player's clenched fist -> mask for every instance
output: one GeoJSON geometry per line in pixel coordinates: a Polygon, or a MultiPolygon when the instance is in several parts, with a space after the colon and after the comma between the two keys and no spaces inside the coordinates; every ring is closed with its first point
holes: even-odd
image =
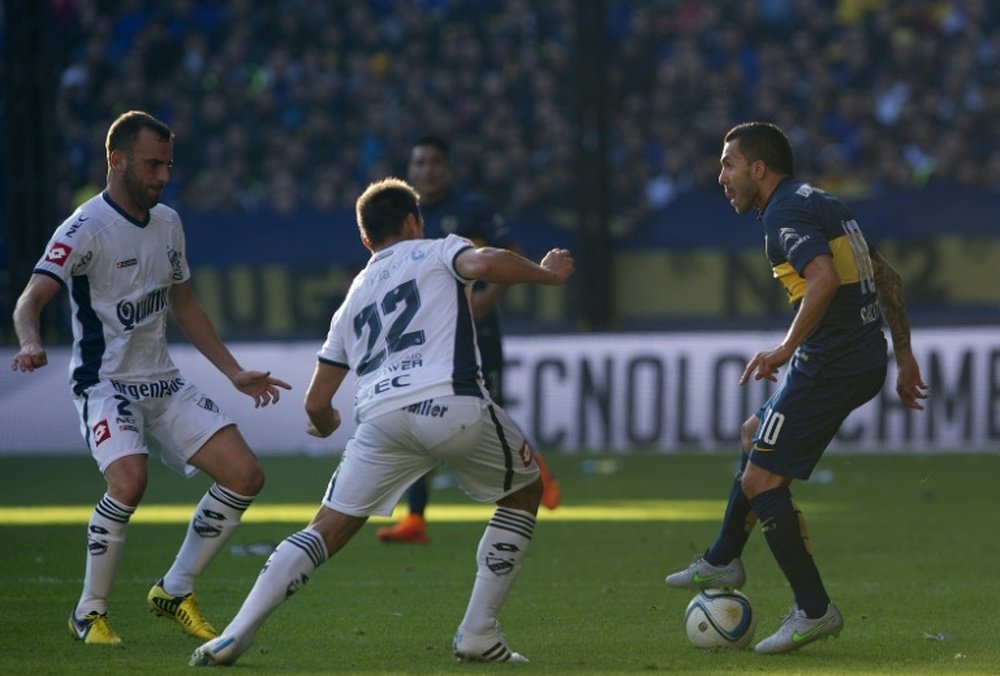
{"type": "Polygon", "coordinates": [[[554,248],[547,253],[540,263],[541,267],[555,274],[555,278],[551,284],[560,284],[566,281],[575,271],[575,262],[569,250],[565,249],[554,248]]]}
{"type": "Polygon", "coordinates": [[[31,372],[46,365],[47,363],[47,354],[45,349],[41,345],[33,344],[25,344],[14,357],[12,361],[12,370],[19,370],[23,372],[31,372]]]}

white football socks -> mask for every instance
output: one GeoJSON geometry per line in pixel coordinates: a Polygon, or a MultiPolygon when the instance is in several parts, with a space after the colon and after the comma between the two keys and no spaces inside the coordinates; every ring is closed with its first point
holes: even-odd
{"type": "Polygon", "coordinates": [[[328,555],[322,536],[310,527],[290,536],[280,543],[268,559],[236,616],[222,633],[237,638],[244,651],[264,620],[283,602],[307,583],[312,572],[326,560],[328,555]]]}
{"type": "Polygon", "coordinates": [[[239,525],[242,515],[252,502],[255,496],[243,496],[214,483],[208,490],[197,506],[180,549],[172,565],[163,578],[163,587],[170,595],[183,596],[193,592],[195,579],[202,573],[211,561],[220,551],[239,525]]]}
{"type": "Polygon", "coordinates": [[[78,620],[90,612],[106,613],[108,609],[108,601],[124,547],[129,520],[136,508],[125,505],[105,494],[96,506],[88,524],[88,546],[83,589],[76,611],[78,620]]]}
{"type": "Polygon", "coordinates": [[[461,624],[462,630],[475,635],[490,634],[498,624],[496,618],[520,570],[532,537],[536,519],[530,512],[498,507],[488,524],[477,549],[477,560],[478,570],[467,610],[461,624]]]}

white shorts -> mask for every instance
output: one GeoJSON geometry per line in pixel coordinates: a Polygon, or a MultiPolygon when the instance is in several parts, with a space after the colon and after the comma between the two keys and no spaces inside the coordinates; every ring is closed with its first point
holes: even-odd
{"type": "Polygon", "coordinates": [[[129,455],[155,453],[166,466],[189,477],[198,471],[186,462],[219,430],[233,423],[212,400],[205,396],[193,385],[186,383],[182,377],[149,382],[101,381],[74,398],[81,421],[81,432],[102,474],[114,460],[129,455]]]}
{"type": "Polygon", "coordinates": [[[476,502],[493,503],[533,482],[540,477],[533,453],[520,432],[504,410],[488,400],[470,396],[455,395],[437,398],[383,414],[359,424],[353,437],[348,443],[340,463],[330,480],[323,502],[326,507],[352,516],[363,517],[374,515],[388,516],[409,486],[439,463],[446,463],[453,472],[461,489],[476,502]]]}

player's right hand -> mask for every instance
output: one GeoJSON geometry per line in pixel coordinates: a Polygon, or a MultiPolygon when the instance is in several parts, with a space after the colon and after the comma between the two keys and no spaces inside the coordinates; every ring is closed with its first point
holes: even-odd
{"type": "Polygon", "coordinates": [[[26,372],[31,372],[38,368],[45,366],[48,362],[47,355],[45,348],[39,344],[29,343],[21,347],[20,351],[15,355],[12,361],[12,370],[26,372]]]}
{"type": "Polygon", "coordinates": [[[569,250],[565,249],[554,248],[548,252],[538,265],[555,274],[555,278],[552,284],[561,284],[567,280],[575,271],[575,262],[569,250]]]}

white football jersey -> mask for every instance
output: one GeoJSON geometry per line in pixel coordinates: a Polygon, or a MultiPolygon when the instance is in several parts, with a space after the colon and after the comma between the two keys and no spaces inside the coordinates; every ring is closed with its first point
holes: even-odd
{"type": "Polygon", "coordinates": [[[455,257],[473,244],[465,238],[450,235],[443,239],[406,240],[375,253],[353,282],[344,302],[333,316],[327,340],[318,354],[320,361],[350,368],[356,372],[355,417],[360,422],[382,413],[439,396],[460,394],[485,398],[474,326],[468,295],[472,280],[463,279],[454,267],[455,257]]]}
{"type": "Polygon", "coordinates": [[[101,380],[140,382],[168,380],[179,374],[167,351],[165,325],[171,286],[190,279],[190,271],[185,258],[185,242],[180,218],[174,210],[161,204],[152,207],[147,223],[138,222],[119,209],[104,192],[83,204],[57,228],[34,272],[52,277],[67,287],[70,295],[74,341],[70,370],[71,383],[76,394],[101,380]]]}

